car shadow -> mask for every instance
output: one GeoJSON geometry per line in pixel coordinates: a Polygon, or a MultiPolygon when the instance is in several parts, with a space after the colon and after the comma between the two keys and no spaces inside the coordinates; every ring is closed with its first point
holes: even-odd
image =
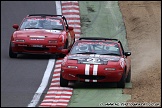
{"type": "Polygon", "coordinates": [[[74,89],[77,88],[93,88],[91,89],[98,88],[117,88],[117,84],[115,83],[102,83],[96,82],[98,83],[94,82],[96,83],[90,82],[74,82],[76,83],[71,82],[69,85],[69,87],[74,88],[74,89]]]}
{"type": "Polygon", "coordinates": [[[18,54],[17,59],[48,59],[55,58],[55,56],[47,55],[33,54],[18,54]]]}

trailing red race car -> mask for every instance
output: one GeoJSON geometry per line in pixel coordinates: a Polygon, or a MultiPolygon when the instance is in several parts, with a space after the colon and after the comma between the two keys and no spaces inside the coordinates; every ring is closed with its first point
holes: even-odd
{"type": "Polygon", "coordinates": [[[131,63],[130,58],[131,52],[124,52],[124,50],[121,42],[117,39],[113,39],[97,37],[81,37],[83,38],[79,38],[79,40],[75,42],[72,48],[69,53],[65,56],[61,65],[60,84],[60,86],[64,86],[62,87],[68,86],[68,82],[70,81],[91,82],[115,82],[117,83],[117,87],[122,88],[126,87],[125,86],[125,82],[130,82],[131,78],[131,63]]]}
{"type": "Polygon", "coordinates": [[[11,37],[9,51],[9,56],[12,58],[16,58],[17,56],[17,54],[64,54],[64,53],[63,49],[67,49],[70,50],[72,46],[75,41],[75,35],[73,29],[73,27],[68,26],[68,25],[67,21],[65,17],[61,15],[57,15],[39,14],[30,14],[32,15],[27,15],[23,20],[19,28],[18,24],[14,24],[13,26],[16,30],[12,35],[11,37]]]}

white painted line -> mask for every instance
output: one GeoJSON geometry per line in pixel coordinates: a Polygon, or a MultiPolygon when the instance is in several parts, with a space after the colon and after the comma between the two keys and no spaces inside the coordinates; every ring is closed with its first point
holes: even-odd
{"type": "Polygon", "coordinates": [[[65,10],[62,10],[62,13],[75,12],[79,13],[79,10],[74,10],[76,9],[72,10],[67,10],[69,9],[65,10]]]}
{"type": "Polygon", "coordinates": [[[61,3],[60,2],[62,1],[55,1],[56,5],[56,8],[57,12],[56,10],[57,15],[62,15],[61,9],[62,11],[61,7],[61,3]]]}
{"type": "Polygon", "coordinates": [[[81,32],[81,30],[79,29],[74,29],[74,32],[81,32]]]}
{"type": "Polygon", "coordinates": [[[59,87],[51,87],[48,89],[52,90],[51,89],[64,90],[74,90],[71,88],[59,87]]]}
{"type": "Polygon", "coordinates": [[[51,80],[54,81],[58,81],[56,80],[60,81],[60,78],[55,78],[51,80]]]}
{"type": "Polygon", "coordinates": [[[49,95],[51,96],[45,96],[45,98],[55,98],[56,100],[56,98],[69,99],[72,97],[70,96],[61,96],[63,95],[58,96],[54,95],[49,95]]]}
{"type": "Polygon", "coordinates": [[[65,103],[52,103],[52,106],[50,107],[60,105],[67,106],[69,104],[65,103]]]}
{"type": "Polygon", "coordinates": [[[56,63],[57,63],[61,62],[61,64],[63,60],[57,60],[56,63]]]}
{"type": "Polygon", "coordinates": [[[72,92],[67,92],[63,91],[59,92],[53,91],[48,91],[47,94],[62,94],[60,95],[67,94],[72,94],[72,92]]]}
{"type": "Polygon", "coordinates": [[[51,87],[53,85],[60,85],[60,82],[56,82],[58,83],[51,83],[51,87]]]}
{"type": "Polygon", "coordinates": [[[79,6],[74,5],[71,5],[67,6],[63,6],[61,7],[66,9],[69,8],[78,8],[79,10],[79,6]]]}
{"type": "Polygon", "coordinates": [[[61,67],[61,64],[57,64],[56,63],[55,68],[61,67]]]}
{"type": "Polygon", "coordinates": [[[80,18],[80,15],[63,15],[67,18],[80,18]]]}
{"type": "Polygon", "coordinates": [[[53,102],[53,99],[45,99],[41,102],[53,102]]]}
{"type": "Polygon", "coordinates": [[[60,73],[56,73],[58,74],[54,73],[53,76],[60,76],[60,73]]]}
{"type": "Polygon", "coordinates": [[[71,100],[59,99],[58,103],[59,102],[69,102],[71,100]]]}
{"type": "Polygon", "coordinates": [[[79,25],[69,24],[69,26],[71,26],[75,28],[76,27],[82,27],[78,24],[79,25]]]}
{"type": "Polygon", "coordinates": [[[68,20],[68,24],[70,22],[79,22],[80,24],[80,20],[68,20]]]}
{"type": "Polygon", "coordinates": [[[49,61],[45,72],[41,83],[33,98],[31,102],[30,103],[29,105],[28,103],[28,107],[35,107],[39,101],[40,98],[42,94],[48,83],[49,79],[51,73],[55,63],[55,59],[49,59],[49,61]]]}
{"type": "Polygon", "coordinates": [[[49,105],[49,106],[53,104],[51,103],[41,103],[41,106],[45,106],[49,105]]]}
{"type": "Polygon", "coordinates": [[[60,99],[58,100],[50,99],[46,99],[42,101],[45,102],[69,102],[69,100],[60,99]]]}
{"type": "Polygon", "coordinates": [[[47,96],[44,98],[65,98],[70,99],[72,97],[70,96],[47,96]]]}
{"type": "Polygon", "coordinates": [[[60,72],[61,71],[60,67],[59,69],[54,69],[54,72],[60,72]]]}
{"type": "Polygon", "coordinates": [[[78,1],[62,1],[62,3],[72,3],[70,2],[74,3],[78,3],[78,1]]]}

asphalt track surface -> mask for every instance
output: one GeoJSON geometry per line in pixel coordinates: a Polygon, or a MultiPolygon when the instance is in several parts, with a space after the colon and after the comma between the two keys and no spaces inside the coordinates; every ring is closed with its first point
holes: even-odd
{"type": "Polygon", "coordinates": [[[50,56],[29,55],[19,55],[19,57],[15,59],[13,59],[9,58],[8,53],[10,39],[11,35],[14,31],[12,27],[12,25],[16,23],[20,24],[23,18],[28,14],[42,13],[49,14],[56,14],[56,10],[55,1],[1,1],[1,107],[26,107],[31,101],[36,91],[40,85],[42,79],[48,63],[50,56]]]}

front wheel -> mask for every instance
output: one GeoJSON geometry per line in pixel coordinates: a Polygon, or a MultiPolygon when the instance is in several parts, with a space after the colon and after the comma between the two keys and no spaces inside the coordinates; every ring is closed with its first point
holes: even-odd
{"type": "Polygon", "coordinates": [[[9,57],[12,58],[17,58],[17,54],[13,52],[11,47],[11,43],[10,42],[9,53],[9,57]]]}
{"type": "Polygon", "coordinates": [[[63,78],[61,74],[60,75],[60,86],[63,87],[67,87],[68,85],[68,83],[69,81],[63,78]]]}
{"type": "Polygon", "coordinates": [[[75,42],[75,36],[74,34],[74,38],[73,45],[75,42]]]}
{"type": "Polygon", "coordinates": [[[121,79],[117,84],[117,87],[120,88],[125,88],[125,72],[124,72],[121,79]]]}
{"type": "Polygon", "coordinates": [[[131,80],[131,67],[127,76],[126,81],[128,84],[131,80]]]}
{"type": "Polygon", "coordinates": [[[64,49],[67,49],[68,47],[68,40],[66,40],[64,47],[64,49]]]}

